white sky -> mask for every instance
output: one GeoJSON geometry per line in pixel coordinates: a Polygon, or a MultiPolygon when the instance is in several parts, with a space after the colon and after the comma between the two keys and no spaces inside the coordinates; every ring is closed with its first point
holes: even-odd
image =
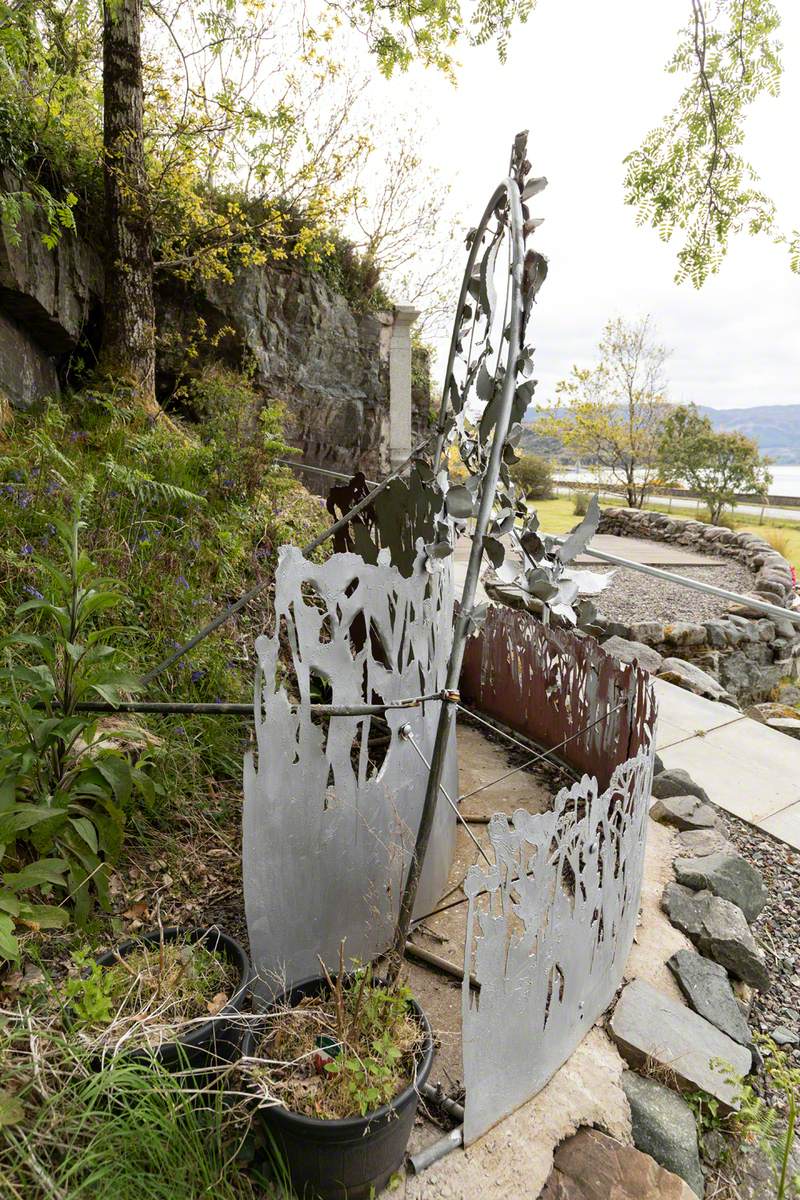
{"type": "MultiPolygon", "coordinates": [[[[671,399],[722,408],[800,402],[800,278],[789,271],[788,253],[765,238],[737,237],[720,271],[699,290],[673,282],[677,244],[662,244],[652,228],[636,228],[634,210],[623,204],[623,158],[671,105],[681,81],[663,71],[689,10],[688,0],[540,0],[527,25],[516,29],[506,66],[499,64],[493,46],[464,52],[457,89],[428,71],[375,84],[385,104],[423,106],[430,124],[420,131],[423,150],[455,184],[454,206],[467,226],[475,223],[493,186],[503,174],[513,133],[529,127],[529,154],[536,174],[546,174],[551,184],[536,200],[535,214],[546,217],[535,244],[550,259],[550,272],[529,327],[536,350],[537,402],[549,399],[555,382],[566,375],[573,363],[590,364],[606,319],[618,315],[631,319],[650,312],[663,342],[674,351],[667,367],[671,399]]],[[[749,120],[746,153],[759,171],[764,189],[776,202],[785,228],[800,224],[800,3],[781,0],[784,77],[780,98],[761,100],[749,120]]]]}

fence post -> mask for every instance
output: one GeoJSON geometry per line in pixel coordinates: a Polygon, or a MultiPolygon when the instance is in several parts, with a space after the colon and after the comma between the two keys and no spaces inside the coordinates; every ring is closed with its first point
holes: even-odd
{"type": "Polygon", "coordinates": [[[421,313],[411,305],[398,305],[394,307],[389,357],[389,467],[394,468],[410,454],[412,446],[412,362],[411,327],[421,313]]]}

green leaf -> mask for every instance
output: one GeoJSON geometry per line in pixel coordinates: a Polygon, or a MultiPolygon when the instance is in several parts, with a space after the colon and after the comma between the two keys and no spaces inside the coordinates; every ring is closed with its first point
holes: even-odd
{"type": "Polygon", "coordinates": [[[0,960],[4,959],[14,962],[19,961],[19,944],[14,934],[14,923],[11,917],[7,916],[6,914],[0,913],[0,960]]]}
{"type": "Polygon", "coordinates": [[[20,911],[20,920],[30,927],[37,930],[56,929],[62,929],[69,924],[69,914],[65,908],[55,906],[39,904],[23,904],[20,911]]]}
{"type": "MultiPolygon", "coordinates": [[[[0,1129],[22,1123],[25,1116],[24,1108],[20,1100],[8,1090],[1,1090],[0,1095],[0,1129]]],[[[0,930],[0,953],[2,953],[2,934],[0,930]]]]}
{"type": "Polygon", "coordinates": [[[6,886],[21,890],[47,883],[62,885],[64,881],[63,877],[68,865],[63,858],[43,858],[26,866],[16,873],[7,873],[3,875],[3,880],[6,886]]]}
{"type": "Polygon", "coordinates": [[[29,829],[43,822],[62,815],[59,810],[46,806],[27,803],[20,803],[13,806],[12,810],[0,813],[0,839],[7,841],[11,840],[22,830],[29,829]]]}
{"type": "Polygon", "coordinates": [[[82,839],[93,853],[97,854],[98,850],[98,844],[96,828],[90,819],[86,817],[70,817],[70,823],[82,839]]]}
{"type": "Polygon", "coordinates": [[[0,890],[0,911],[9,914],[14,917],[18,916],[20,907],[19,899],[14,892],[4,888],[0,890]]]}
{"type": "Polygon", "coordinates": [[[124,809],[127,805],[130,799],[132,788],[131,769],[126,760],[120,756],[109,754],[98,757],[95,761],[95,766],[111,786],[118,804],[124,809]]]}

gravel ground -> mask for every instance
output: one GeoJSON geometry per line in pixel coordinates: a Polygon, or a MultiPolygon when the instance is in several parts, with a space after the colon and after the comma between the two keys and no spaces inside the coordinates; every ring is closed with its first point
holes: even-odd
{"type": "MultiPolygon", "coordinates": [[[[767,993],[755,993],[750,1019],[751,1026],[771,1036],[778,1025],[789,1030],[800,1039],[800,852],[725,812],[725,819],[729,828],[729,839],[746,859],[761,871],[768,889],[768,902],[753,926],[754,934],[765,950],[773,984],[767,993]]],[[[795,1063],[800,1066],[800,1044],[793,1047],[788,1045],[783,1048],[790,1052],[795,1063]]]]}
{"type": "MultiPolygon", "coordinates": [[[[698,622],[723,615],[729,607],[728,602],[716,597],[625,568],[615,568],[610,585],[596,599],[598,611],[604,615],[627,623],[650,620],[668,621],[678,619],[698,622]]],[[[754,578],[743,565],[733,560],[720,560],[719,565],[693,566],[674,566],[669,568],[673,573],[738,592],[745,592],[751,589],[754,578]]],[[[603,569],[593,564],[592,569],[603,569]]]]}

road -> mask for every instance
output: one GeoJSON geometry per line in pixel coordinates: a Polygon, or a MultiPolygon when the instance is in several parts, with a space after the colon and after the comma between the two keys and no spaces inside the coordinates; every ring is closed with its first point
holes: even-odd
{"type": "MultiPolygon", "coordinates": [[[[800,522],[800,508],[791,508],[768,506],[762,507],[758,505],[740,503],[735,506],[735,512],[738,514],[759,516],[763,515],[768,518],[793,522],[800,522]]],[[[699,511],[705,508],[704,502],[687,497],[648,495],[648,502],[652,502],[664,507],[668,511],[671,503],[677,508],[687,508],[696,507],[699,511]]],[[[615,500],[620,504],[624,504],[624,497],[618,493],[605,491],[601,489],[599,493],[602,498],[615,500]]],[[[555,491],[560,494],[569,494],[575,489],[562,485],[555,485],[555,491]]]]}

